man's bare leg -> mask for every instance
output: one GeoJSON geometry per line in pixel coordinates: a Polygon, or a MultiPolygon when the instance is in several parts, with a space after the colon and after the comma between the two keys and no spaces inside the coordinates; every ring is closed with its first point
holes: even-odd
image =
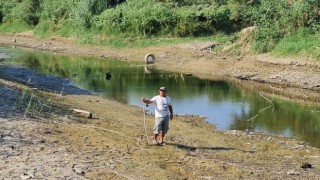
{"type": "Polygon", "coordinates": [[[164,142],[165,133],[162,133],[161,131],[160,136],[160,142],[159,140],[160,143],[164,142]]]}

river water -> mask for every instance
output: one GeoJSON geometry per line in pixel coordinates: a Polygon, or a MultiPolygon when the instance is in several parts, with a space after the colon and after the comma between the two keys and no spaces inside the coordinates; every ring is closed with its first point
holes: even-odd
{"type": "MultiPolygon", "coordinates": [[[[151,98],[159,93],[158,91],[160,86],[166,86],[168,90],[168,94],[171,98],[175,114],[182,114],[197,115],[205,117],[207,122],[215,125],[218,130],[228,130],[232,129],[239,130],[264,132],[283,135],[303,140],[313,146],[320,147],[320,105],[316,106],[307,106],[269,97],[263,94],[240,87],[232,81],[220,80],[203,80],[189,74],[172,73],[155,69],[140,63],[130,63],[123,61],[84,57],[76,57],[56,55],[35,51],[26,51],[1,47],[0,50],[0,55],[5,56],[15,56],[13,58],[0,62],[0,65],[13,66],[21,66],[30,68],[42,74],[57,76],[67,79],[73,84],[81,88],[103,97],[116,100],[122,103],[143,107],[144,106],[140,101],[140,97],[151,98]],[[272,99],[272,104],[265,99],[272,99]]],[[[146,108],[153,113],[153,106],[146,108]]]]}

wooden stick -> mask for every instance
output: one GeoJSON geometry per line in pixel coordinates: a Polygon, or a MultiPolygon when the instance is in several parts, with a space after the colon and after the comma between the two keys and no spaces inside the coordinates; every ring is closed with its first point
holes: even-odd
{"type": "Polygon", "coordinates": [[[149,146],[150,142],[149,144],[149,139],[147,131],[146,120],[146,115],[145,108],[143,107],[144,121],[144,127],[146,135],[147,143],[149,146]]]}

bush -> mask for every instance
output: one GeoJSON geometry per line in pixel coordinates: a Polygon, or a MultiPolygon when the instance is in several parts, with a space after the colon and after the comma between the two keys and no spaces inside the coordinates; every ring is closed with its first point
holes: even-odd
{"type": "Polygon", "coordinates": [[[290,1],[280,0],[270,0],[268,1],[261,1],[261,4],[252,6],[248,11],[247,16],[249,17],[249,21],[254,25],[258,27],[258,31],[256,31],[255,38],[255,49],[259,52],[268,52],[273,49],[278,42],[286,35],[288,35],[292,33],[296,30],[303,27],[307,27],[308,28],[317,26],[317,14],[316,16],[317,10],[316,1],[314,0],[301,1],[297,0],[290,1]]]}
{"type": "Polygon", "coordinates": [[[198,6],[194,5],[192,6],[188,6],[182,7],[176,10],[177,18],[178,18],[178,22],[175,28],[175,35],[180,37],[193,36],[212,35],[215,30],[215,28],[211,22],[213,22],[214,6],[198,6]]]}
{"type": "Polygon", "coordinates": [[[93,20],[95,19],[94,17],[95,15],[99,15],[103,12],[108,8],[113,7],[125,1],[123,0],[77,0],[73,0],[71,4],[70,11],[70,19],[72,19],[73,23],[79,27],[83,29],[89,29],[94,24],[93,20]]]}
{"type": "Polygon", "coordinates": [[[43,0],[41,4],[41,19],[45,21],[50,21],[56,24],[60,21],[63,21],[69,17],[69,13],[70,5],[72,2],[71,0],[54,0],[56,1],[48,0],[43,0]]]}
{"type": "Polygon", "coordinates": [[[3,19],[4,22],[25,22],[30,25],[33,26],[37,25],[39,21],[39,16],[40,4],[39,0],[26,0],[22,1],[14,0],[12,1],[4,1],[2,5],[3,9],[4,16],[3,19]]]}
{"type": "Polygon", "coordinates": [[[0,23],[4,22],[3,21],[4,14],[3,11],[3,3],[1,0],[0,5],[0,23]]]}
{"type": "Polygon", "coordinates": [[[174,15],[172,11],[167,7],[162,4],[159,4],[155,5],[150,5],[149,8],[145,8],[141,9],[140,13],[141,17],[141,22],[137,21],[138,18],[139,17],[136,17],[137,19],[132,19],[137,23],[133,24],[137,28],[139,33],[144,35],[145,36],[157,35],[170,33],[176,23],[176,20],[174,15]]]}
{"type": "Polygon", "coordinates": [[[109,9],[105,11],[100,15],[99,16],[95,16],[93,22],[95,27],[102,31],[102,32],[106,31],[108,33],[117,33],[122,32],[127,30],[127,23],[126,19],[123,14],[121,9],[119,8],[115,9],[109,9]]]}
{"type": "Polygon", "coordinates": [[[147,1],[142,1],[138,3],[133,2],[129,2],[122,5],[115,9],[109,9],[105,11],[100,15],[95,17],[94,24],[99,29],[105,30],[110,33],[117,33],[127,31],[125,32],[130,33],[133,35],[147,36],[158,35],[166,33],[170,33],[171,29],[175,26],[176,21],[173,13],[170,8],[161,3],[157,4],[147,1]]]}

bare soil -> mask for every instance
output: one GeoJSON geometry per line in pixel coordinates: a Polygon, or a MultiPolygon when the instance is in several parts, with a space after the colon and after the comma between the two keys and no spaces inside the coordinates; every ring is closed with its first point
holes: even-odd
{"type": "MultiPolygon", "coordinates": [[[[320,152],[318,148],[311,147],[301,141],[284,137],[265,134],[243,132],[234,130],[222,132],[215,130],[213,126],[204,122],[202,118],[195,116],[175,116],[170,123],[170,130],[166,138],[166,146],[156,146],[147,144],[147,137],[151,139],[153,123],[153,116],[146,115],[147,136],[145,131],[143,111],[140,107],[124,105],[114,101],[86,94],[71,95],[55,91],[44,91],[26,86],[21,82],[6,78],[0,78],[0,95],[0,179],[186,179],[320,179],[320,152]],[[71,114],[73,108],[82,109],[93,113],[93,119],[76,117],[71,114]],[[32,93],[39,105],[45,107],[40,114],[38,109],[29,110],[28,106],[32,93]],[[22,98],[27,90],[30,96],[22,98]],[[16,102],[20,102],[18,107],[16,102]]],[[[144,61],[145,54],[152,53],[156,55],[156,63],[152,66],[182,73],[189,73],[204,78],[213,78],[219,76],[223,78],[233,78],[238,84],[248,88],[255,88],[287,98],[319,104],[320,82],[320,64],[316,61],[299,58],[275,58],[268,55],[232,56],[227,53],[216,53],[202,49],[207,43],[194,43],[138,49],[116,49],[94,46],[77,45],[69,39],[57,38],[46,40],[37,39],[30,32],[17,35],[0,34],[0,45],[12,46],[43,50],[71,55],[84,55],[105,58],[110,57],[130,61],[144,61]]]]}

